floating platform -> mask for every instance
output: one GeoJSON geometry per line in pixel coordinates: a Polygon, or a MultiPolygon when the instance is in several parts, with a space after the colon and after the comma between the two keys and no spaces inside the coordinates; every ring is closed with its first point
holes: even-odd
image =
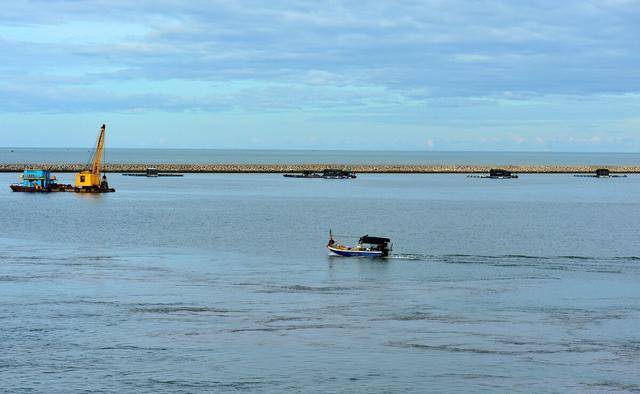
{"type": "Polygon", "coordinates": [[[108,193],[112,193],[116,191],[115,188],[105,187],[88,188],[84,187],[86,188],[74,188],[73,192],[78,193],[95,194],[108,193]]]}
{"type": "Polygon", "coordinates": [[[517,179],[518,175],[514,174],[510,171],[502,169],[492,169],[489,171],[489,175],[470,175],[467,177],[474,178],[478,178],[499,179],[517,179]]]}
{"type": "Polygon", "coordinates": [[[283,175],[284,177],[293,178],[322,178],[322,177],[319,173],[311,171],[305,170],[307,171],[304,171],[300,174],[290,174],[288,173],[283,175]]]}
{"type": "Polygon", "coordinates": [[[148,167],[145,172],[141,173],[123,173],[122,176],[147,177],[183,177],[183,174],[177,173],[165,173],[159,172],[158,168],[152,167],[148,167]]]}
{"type": "Polygon", "coordinates": [[[161,173],[160,173],[156,175],[150,175],[143,173],[124,173],[121,175],[125,176],[140,177],[182,177],[185,175],[181,174],[161,173]]]}
{"type": "Polygon", "coordinates": [[[45,188],[29,186],[26,186],[14,184],[9,186],[13,192],[39,193],[64,192],[75,192],[73,185],[66,185],[66,184],[51,186],[45,188]]]}
{"type": "Polygon", "coordinates": [[[354,179],[358,177],[352,172],[348,170],[336,169],[324,169],[321,173],[309,170],[305,170],[300,174],[291,174],[287,173],[283,175],[284,177],[293,178],[331,179],[354,179]]]}
{"type": "Polygon", "coordinates": [[[573,176],[578,177],[586,177],[605,178],[625,178],[628,176],[626,175],[621,175],[611,174],[609,169],[604,168],[600,168],[595,171],[595,174],[578,174],[573,176]]]}
{"type": "Polygon", "coordinates": [[[14,192],[37,193],[53,193],[58,192],[81,193],[92,194],[111,193],[117,191],[113,188],[77,188],[71,185],[67,184],[59,185],[44,188],[31,187],[27,187],[20,185],[10,185],[11,190],[14,192]]]}

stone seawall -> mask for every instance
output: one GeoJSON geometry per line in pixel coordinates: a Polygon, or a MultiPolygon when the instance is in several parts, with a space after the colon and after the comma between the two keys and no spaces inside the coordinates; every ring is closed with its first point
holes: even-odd
{"type": "MultiPolygon", "coordinates": [[[[306,170],[321,171],[326,168],[332,168],[347,169],[356,173],[486,173],[492,168],[502,168],[517,173],[593,173],[599,166],[580,165],[562,166],[536,165],[512,165],[500,166],[478,165],[371,165],[319,164],[154,164],[110,164],[105,166],[105,171],[114,173],[131,172],[143,172],[149,167],[155,167],[162,172],[200,173],[294,173],[306,170]]],[[[78,172],[87,166],[82,164],[55,164],[37,163],[21,164],[0,164],[0,172],[21,172],[26,168],[41,168],[60,173],[71,172],[78,172]]],[[[612,173],[640,173],[640,165],[636,166],[608,166],[612,173]]]]}

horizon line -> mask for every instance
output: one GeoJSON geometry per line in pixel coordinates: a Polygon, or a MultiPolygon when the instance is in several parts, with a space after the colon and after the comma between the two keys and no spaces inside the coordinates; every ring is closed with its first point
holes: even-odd
{"type": "MultiPolygon", "coordinates": [[[[183,150],[240,151],[288,151],[311,152],[315,151],[324,152],[385,152],[428,153],[559,153],[580,153],[591,154],[595,153],[604,154],[640,154],[640,151],[590,151],[584,150],[578,151],[556,150],[446,150],[434,149],[424,150],[388,149],[384,150],[362,149],[339,149],[317,148],[211,148],[177,147],[173,148],[167,147],[109,147],[104,150],[115,150],[119,149],[126,150],[183,150]]],[[[68,150],[79,150],[92,149],[95,147],[84,147],[32,146],[0,146],[0,150],[23,149],[45,149],[68,150]]]]}

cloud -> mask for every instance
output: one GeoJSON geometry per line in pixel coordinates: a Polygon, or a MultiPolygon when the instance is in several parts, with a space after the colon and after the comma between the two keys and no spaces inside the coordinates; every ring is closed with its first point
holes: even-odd
{"type": "MultiPolygon", "coordinates": [[[[617,132],[638,133],[637,122],[623,122],[636,117],[640,84],[640,52],[637,39],[640,35],[640,2],[632,0],[569,0],[560,3],[544,0],[517,2],[504,0],[454,1],[433,0],[388,2],[335,0],[330,2],[198,0],[186,2],[171,0],[90,0],[81,2],[62,0],[25,0],[4,3],[0,19],[0,95],[2,112],[28,113],[137,112],[193,112],[258,114],[282,110],[322,122],[401,124],[415,126],[416,139],[425,124],[446,128],[460,137],[469,129],[523,146],[536,143],[538,135],[549,145],[548,131],[535,128],[546,121],[565,130],[575,130],[580,139],[601,132],[606,123],[616,122],[617,132]]],[[[438,148],[447,143],[438,135],[438,148]]]]}
{"type": "Polygon", "coordinates": [[[95,78],[104,77],[120,78],[216,80],[241,79],[280,81],[305,78],[312,84],[319,78],[308,78],[309,74],[322,73],[366,85],[374,84],[401,91],[424,87],[440,96],[492,95],[504,90],[559,94],[585,94],[639,90],[640,79],[635,71],[640,61],[636,41],[640,28],[632,16],[639,14],[637,2],[591,2],[569,1],[551,8],[545,0],[525,4],[502,1],[444,2],[434,0],[388,4],[371,1],[300,4],[292,1],[258,2],[192,1],[187,4],[171,1],[18,2],[5,5],[6,12],[0,19],[6,30],[19,25],[23,34],[6,39],[8,54],[25,53],[17,60],[36,69],[56,62],[61,68],[81,63],[120,71],[93,74],[95,78]],[[23,51],[20,47],[40,43],[52,27],[77,31],[74,40],[63,41],[53,34],[50,44],[23,51]],[[129,31],[114,41],[113,31],[129,31]],[[599,29],[592,29],[597,20],[599,29]],[[106,32],[104,26],[113,26],[106,32]]]}

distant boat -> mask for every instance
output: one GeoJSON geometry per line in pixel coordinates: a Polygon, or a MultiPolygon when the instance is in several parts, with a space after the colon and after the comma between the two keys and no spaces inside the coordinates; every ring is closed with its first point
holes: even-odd
{"type": "Polygon", "coordinates": [[[490,169],[489,174],[490,175],[481,175],[483,176],[475,175],[470,175],[467,177],[473,178],[477,178],[500,179],[517,179],[519,175],[512,174],[512,172],[507,170],[501,169],[490,169]]]}
{"type": "Polygon", "coordinates": [[[331,230],[329,231],[329,241],[327,245],[331,255],[346,257],[387,257],[392,249],[391,239],[387,238],[379,237],[374,237],[367,235],[360,237],[356,246],[350,247],[337,243],[333,238],[331,230]]]}
{"type": "Polygon", "coordinates": [[[491,169],[489,173],[489,178],[494,179],[515,179],[519,176],[512,174],[512,172],[507,170],[501,169],[491,169]]]}
{"type": "Polygon", "coordinates": [[[308,170],[306,170],[299,174],[284,174],[283,177],[294,178],[312,178],[335,179],[354,179],[358,177],[352,172],[347,170],[335,169],[324,169],[322,173],[315,172],[308,170]]]}

